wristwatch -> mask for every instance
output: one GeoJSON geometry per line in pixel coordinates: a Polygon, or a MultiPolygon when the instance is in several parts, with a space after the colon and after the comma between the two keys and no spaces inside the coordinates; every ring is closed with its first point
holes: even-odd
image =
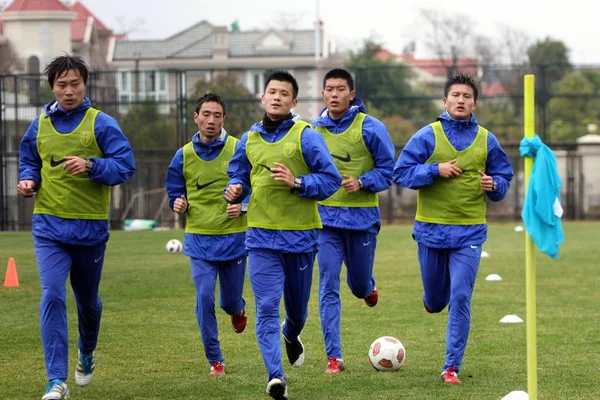
{"type": "Polygon", "coordinates": [[[90,159],[85,159],[85,164],[86,172],[89,173],[92,171],[93,165],[93,161],[90,159]]]}
{"type": "Polygon", "coordinates": [[[357,178],[358,184],[359,184],[359,188],[362,189],[363,187],[363,183],[360,178],[357,178]]]}
{"type": "Polygon", "coordinates": [[[493,181],[492,190],[494,193],[497,189],[497,185],[498,186],[496,181],[494,179],[493,181]]]}
{"type": "Polygon", "coordinates": [[[296,189],[300,189],[302,185],[302,179],[300,177],[296,177],[294,180],[294,188],[296,189]]]}

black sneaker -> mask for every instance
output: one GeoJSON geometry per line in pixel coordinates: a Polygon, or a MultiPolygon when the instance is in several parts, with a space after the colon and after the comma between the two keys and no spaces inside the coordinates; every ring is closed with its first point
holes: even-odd
{"type": "Polygon", "coordinates": [[[290,363],[293,367],[300,367],[304,364],[305,353],[303,344],[298,336],[295,342],[290,342],[284,335],[284,340],[286,348],[286,352],[290,363]]]}
{"type": "Polygon", "coordinates": [[[286,380],[282,378],[275,378],[270,380],[267,386],[267,392],[273,399],[278,400],[287,400],[288,398],[287,391],[287,387],[286,380]]]}

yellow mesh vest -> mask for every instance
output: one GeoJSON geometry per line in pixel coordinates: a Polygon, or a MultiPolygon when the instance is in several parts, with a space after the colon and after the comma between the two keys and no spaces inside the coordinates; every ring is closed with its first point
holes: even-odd
{"type": "Polygon", "coordinates": [[[227,203],[223,198],[223,191],[228,181],[227,170],[228,165],[235,151],[236,143],[238,139],[228,136],[225,144],[220,154],[214,159],[210,161],[205,161],[197,155],[192,142],[187,143],[183,149],[183,170],[185,179],[188,204],[186,223],[186,232],[198,234],[215,235],[227,234],[246,231],[246,215],[242,215],[236,218],[229,218],[226,213],[227,203]]]}
{"type": "Polygon", "coordinates": [[[56,131],[50,119],[44,114],[40,115],[38,124],[37,143],[38,152],[42,161],[41,178],[41,185],[36,195],[34,214],[48,214],[69,219],[107,220],[110,197],[110,186],[90,180],[86,172],[74,176],[68,173],[63,169],[65,156],[77,156],[83,158],[103,158],[97,143],[94,128],[95,119],[100,110],[89,108],[79,125],[70,133],[62,134],[56,131]]]}
{"type": "Polygon", "coordinates": [[[476,138],[468,148],[462,151],[457,151],[448,140],[439,121],[431,124],[435,135],[435,147],[433,153],[426,163],[443,163],[453,159],[457,160],[455,165],[462,170],[462,174],[457,177],[446,179],[441,177],[436,179],[433,184],[418,190],[417,212],[415,219],[422,222],[457,225],[463,225],[482,224],[486,223],[486,203],[484,191],[480,188],[480,179],[479,170],[485,171],[487,156],[487,144],[488,130],[480,126],[476,138]]]}
{"type": "MultiPolygon", "coordinates": [[[[366,114],[362,113],[358,113],[354,120],[347,130],[338,134],[333,134],[325,127],[320,126],[316,127],[317,131],[322,134],[333,158],[336,166],[339,172],[342,176],[349,175],[357,178],[366,172],[372,170],[374,166],[374,160],[372,155],[367,148],[362,133],[362,127],[366,114]]],[[[318,203],[327,206],[350,207],[378,207],[378,194],[362,190],[353,193],[349,193],[342,187],[331,196],[325,200],[318,203]]]]}
{"type": "Polygon", "coordinates": [[[306,122],[300,121],[295,123],[285,136],[280,141],[273,143],[266,143],[259,132],[249,132],[246,147],[247,157],[252,166],[250,177],[252,189],[248,210],[248,226],[260,228],[280,230],[305,230],[322,227],[316,200],[301,197],[292,189],[282,182],[274,180],[271,176],[272,172],[267,169],[275,166],[274,162],[282,163],[291,170],[295,177],[299,177],[311,173],[303,157],[301,145],[301,134],[304,128],[310,126],[306,122]]]}

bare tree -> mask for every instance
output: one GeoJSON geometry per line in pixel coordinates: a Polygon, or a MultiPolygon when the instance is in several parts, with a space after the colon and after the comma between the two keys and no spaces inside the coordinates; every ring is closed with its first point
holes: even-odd
{"type": "Polygon", "coordinates": [[[272,23],[272,27],[279,30],[294,30],[298,29],[299,24],[303,21],[305,16],[303,12],[297,13],[299,12],[281,11],[276,11],[274,20],[272,23]]]}
{"type": "Polygon", "coordinates": [[[143,28],[144,23],[145,25],[145,20],[141,18],[132,19],[128,19],[128,17],[122,16],[117,16],[116,19],[117,23],[119,26],[119,33],[124,34],[127,39],[129,39],[131,34],[138,33],[142,34],[143,33],[147,33],[147,30],[143,28]]]}
{"type": "Polygon", "coordinates": [[[447,69],[449,77],[455,74],[458,66],[458,60],[467,56],[470,52],[471,47],[470,40],[472,39],[475,23],[467,16],[459,14],[452,15],[444,14],[432,9],[420,9],[420,14],[427,22],[429,26],[429,32],[427,32],[425,42],[431,49],[447,69]]]}
{"type": "Polygon", "coordinates": [[[4,38],[0,38],[0,75],[5,74],[9,74],[14,73],[18,70],[22,69],[22,64],[12,46],[9,41],[4,38]]]}
{"type": "Polygon", "coordinates": [[[504,60],[510,64],[507,69],[501,72],[501,77],[500,79],[504,86],[512,96],[513,107],[516,118],[520,116],[523,107],[522,103],[523,81],[523,77],[529,70],[527,51],[531,43],[529,36],[523,31],[505,24],[499,24],[498,28],[500,39],[500,52],[504,60]]]}
{"type": "Polygon", "coordinates": [[[500,43],[502,55],[504,59],[511,64],[519,65],[527,62],[527,51],[531,43],[529,36],[523,31],[504,24],[498,24],[498,30],[500,34],[500,43]]]}

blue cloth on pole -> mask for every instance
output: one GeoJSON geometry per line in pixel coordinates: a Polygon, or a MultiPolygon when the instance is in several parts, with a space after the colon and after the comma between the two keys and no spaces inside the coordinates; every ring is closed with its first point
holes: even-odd
{"type": "Polygon", "coordinates": [[[522,218],[527,231],[534,242],[542,252],[554,258],[558,258],[560,245],[565,240],[561,220],[563,210],[560,201],[560,188],[562,183],[557,169],[556,156],[548,146],[543,143],[536,134],[533,139],[523,137],[519,149],[522,157],[535,157],[525,200],[522,211],[522,218]]]}

